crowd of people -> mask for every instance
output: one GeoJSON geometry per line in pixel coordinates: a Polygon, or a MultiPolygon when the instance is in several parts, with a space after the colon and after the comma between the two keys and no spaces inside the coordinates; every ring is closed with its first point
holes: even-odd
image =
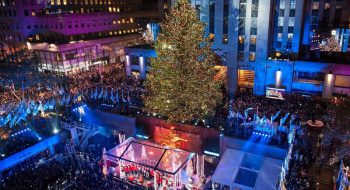
{"type": "Polygon", "coordinates": [[[26,65],[31,63],[35,59],[35,55],[34,55],[32,50],[29,50],[25,48],[26,49],[23,49],[15,51],[7,51],[4,49],[1,50],[0,57],[0,65],[6,64],[7,65],[11,64],[22,65],[26,65]]]}
{"type": "Polygon", "coordinates": [[[1,160],[15,153],[35,144],[48,137],[54,134],[53,128],[51,122],[48,118],[37,117],[32,120],[20,123],[20,125],[17,125],[10,129],[8,125],[0,129],[0,160],[1,160]]]}
{"type": "Polygon", "coordinates": [[[114,190],[127,189],[134,190],[143,188],[131,184],[114,178],[111,176],[106,176],[102,171],[102,167],[103,163],[102,159],[103,148],[115,146],[117,141],[113,136],[108,137],[97,135],[90,139],[88,149],[84,152],[80,152],[76,151],[72,152],[58,153],[42,159],[37,159],[37,163],[30,163],[30,167],[26,168],[22,166],[7,173],[2,182],[0,180],[0,188],[5,190],[10,189],[22,190],[23,189],[62,189],[75,190],[80,189],[89,190],[87,189],[95,190],[116,189],[114,190]]]}
{"type": "Polygon", "coordinates": [[[319,99],[313,96],[304,96],[296,94],[286,96],[284,100],[269,99],[264,97],[252,96],[242,90],[234,99],[230,101],[227,107],[235,113],[235,117],[229,120],[228,130],[225,131],[227,135],[238,136],[233,129],[238,126],[247,127],[242,123],[246,122],[248,123],[253,121],[257,118],[266,118],[273,128],[277,126],[276,132],[271,139],[271,143],[274,143],[278,145],[282,144],[289,146],[288,140],[289,130],[292,126],[296,128],[296,136],[293,145],[293,150],[289,165],[289,169],[286,178],[286,186],[288,190],[306,189],[310,189],[314,184],[309,178],[307,174],[310,168],[314,163],[319,152],[316,148],[315,144],[320,147],[319,139],[316,136],[311,138],[307,135],[309,129],[307,123],[308,120],[321,120],[326,123],[332,120],[330,109],[330,104],[319,99]],[[286,128],[286,131],[279,131],[277,130],[281,124],[280,122],[284,122],[283,126],[286,128]],[[271,125],[275,121],[275,126],[271,125]],[[237,116],[241,114],[241,118],[237,116]]]}
{"type": "MultiPolygon", "coordinates": [[[[97,109],[101,109],[126,114],[130,113],[130,106],[142,108],[143,104],[142,99],[144,88],[141,81],[134,77],[126,77],[123,64],[113,64],[97,66],[81,73],[64,76],[40,73],[30,63],[31,58],[27,54],[28,60],[22,60],[26,65],[19,64],[0,70],[0,118],[9,113],[24,100],[38,104],[53,100],[57,106],[72,106],[78,98],[97,109]]],[[[6,189],[25,189],[29,187],[40,189],[60,189],[64,186],[68,189],[121,189],[136,188],[128,184],[102,175],[100,166],[96,164],[102,154],[102,147],[109,143],[102,140],[98,143],[90,143],[86,154],[66,156],[49,160],[44,164],[32,169],[15,173],[1,185],[6,189]],[[45,176],[44,179],[38,176],[45,176]]],[[[220,114],[234,113],[235,117],[229,121],[224,134],[238,136],[244,136],[246,134],[234,129],[240,124],[253,121],[257,118],[265,118],[272,123],[277,122],[279,127],[282,118],[288,131],[290,120],[296,125],[301,126],[308,120],[321,119],[329,125],[335,125],[334,113],[329,109],[329,105],[312,96],[307,97],[295,94],[286,96],[284,100],[269,99],[265,97],[252,96],[249,92],[240,91],[233,99],[227,102],[226,109],[220,110],[220,114]]],[[[38,142],[42,138],[52,134],[52,128],[50,123],[38,116],[39,120],[37,119],[22,122],[14,127],[7,126],[0,128],[0,152],[7,156],[15,153],[38,142]],[[35,135],[29,131],[19,132],[25,129],[35,130],[40,136],[35,135]]],[[[307,146],[303,138],[297,135],[289,172],[287,176],[289,189],[310,189],[307,173],[308,167],[315,159],[314,151],[307,146]]],[[[276,138],[277,144],[287,144],[289,131],[278,132],[276,138]]],[[[338,99],[334,104],[338,103],[343,99],[338,99]]]]}
{"type": "MultiPolygon", "coordinates": [[[[143,90],[141,82],[133,77],[126,77],[123,68],[122,64],[113,64],[97,67],[83,73],[65,76],[61,76],[50,74],[39,73],[34,66],[21,64],[6,67],[0,71],[0,137],[1,135],[0,147],[1,155],[10,155],[38,142],[39,136],[32,133],[22,133],[13,137],[10,135],[16,133],[16,129],[21,130],[26,128],[32,120],[31,118],[41,117],[40,113],[44,113],[46,110],[51,111],[58,111],[69,112],[69,108],[74,106],[79,95],[80,100],[90,104],[98,109],[104,109],[103,105],[113,105],[112,111],[115,111],[127,114],[131,105],[142,107],[142,102],[141,97],[143,90]],[[94,97],[90,95],[97,93],[94,97]]],[[[36,127],[35,131],[41,134],[46,132],[41,130],[51,129],[49,125],[36,125],[39,123],[31,123],[31,127],[36,127]]]]}
{"type": "Polygon", "coordinates": [[[298,190],[300,189],[307,190],[312,188],[314,184],[310,184],[310,180],[308,177],[308,170],[312,167],[312,163],[316,162],[316,157],[313,153],[312,147],[309,142],[307,138],[303,137],[307,134],[301,133],[296,133],[294,142],[293,146],[293,150],[291,158],[289,162],[289,168],[288,173],[286,177],[287,181],[286,185],[288,190],[298,190]]]}
{"type": "MultiPolygon", "coordinates": [[[[253,96],[242,90],[235,98],[228,102],[229,117],[228,121],[227,130],[224,132],[228,135],[241,136],[247,136],[239,130],[242,126],[248,129],[249,125],[242,125],[256,122],[255,120],[260,120],[270,124],[271,127],[274,127],[276,140],[279,143],[286,143],[289,130],[289,126],[293,121],[293,124],[299,124],[308,120],[317,118],[322,119],[326,112],[327,108],[327,104],[310,96],[310,98],[295,94],[286,96],[285,100],[270,99],[259,96],[253,96]]],[[[254,130],[250,128],[252,132],[254,130]]]]}

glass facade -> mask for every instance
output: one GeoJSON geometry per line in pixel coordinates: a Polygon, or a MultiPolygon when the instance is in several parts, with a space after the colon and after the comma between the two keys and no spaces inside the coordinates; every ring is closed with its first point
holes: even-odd
{"type": "Polygon", "coordinates": [[[67,74],[79,72],[88,70],[92,67],[99,65],[102,65],[110,63],[120,62],[120,59],[123,55],[123,51],[121,51],[120,47],[113,46],[113,44],[108,45],[99,45],[84,47],[77,49],[66,51],[55,52],[53,51],[35,51],[39,58],[39,71],[44,72],[55,72],[63,74],[67,74]]]}

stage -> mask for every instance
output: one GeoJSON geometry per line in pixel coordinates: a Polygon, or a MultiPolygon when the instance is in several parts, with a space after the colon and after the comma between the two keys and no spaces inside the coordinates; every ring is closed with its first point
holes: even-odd
{"type": "Polygon", "coordinates": [[[189,182],[188,179],[194,174],[195,168],[193,163],[194,153],[189,152],[158,145],[147,141],[143,141],[132,138],[129,138],[114,148],[104,153],[103,157],[104,161],[103,172],[106,175],[112,175],[128,182],[132,183],[151,189],[176,188],[185,185],[189,182]]]}

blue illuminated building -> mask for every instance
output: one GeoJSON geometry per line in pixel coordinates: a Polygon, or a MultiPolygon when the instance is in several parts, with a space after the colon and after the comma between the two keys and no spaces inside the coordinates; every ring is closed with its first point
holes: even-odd
{"type": "MultiPolygon", "coordinates": [[[[197,9],[200,18],[207,26],[207,34],[213,41],[212,49],[222,58],[222,65],[227,68],[227,87],[229,93],[233,94],[241,87],[252,89],[255,95],[265,95],[267,87],[272,86],[282,88],[288,93],[314,94],[328,98],[335,94],[350,94],[350,31],[349,27],[350,11],[350,0],[337,1],[317,0],[209,0],[192,0],[193,7],[197,9]],[[334,52],[320,50],[319,45],[332,37],[336,38],[340,51],[334,52]]],[[[157,56],[152,48],[136,46],[125,48],[126,55],[126,75],[137,74],[144,80],[149,66],[149,58],[157,56]]]]}

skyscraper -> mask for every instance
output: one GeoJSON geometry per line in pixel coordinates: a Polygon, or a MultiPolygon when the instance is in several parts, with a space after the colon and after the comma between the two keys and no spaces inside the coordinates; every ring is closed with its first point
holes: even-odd
{"type": "MultiPolygon", "coordinates": [[[[198,10],[200,19],[207,24],[207,32],[213,39],[213,49],[223,59],[223,65],[227,66],[228,90],[231,94],[235,93],[238,87],[252,88],[255,95],[263,95],[268,87],[276,87],[276,71],[280,74],[280,87],[287,92],[296,92],[321,94],[326,87],[322,86],[325,82],[327,73],[337,74],[334,64],[350,62],[349,53],[344,53],[348,51],[349,39],[349,28],[350,10],[348,12],[350,0],[325,0],[321,1],[289,0],[212,0],[208,1],[202,0],[192,0],[193,6],[198,10]],[[342,50],[340,52],[323,52],[321,46],[325,46],[332,42],[342,50]]],[[[346,88],[346,92],[350,89],[346,88]]]]}

